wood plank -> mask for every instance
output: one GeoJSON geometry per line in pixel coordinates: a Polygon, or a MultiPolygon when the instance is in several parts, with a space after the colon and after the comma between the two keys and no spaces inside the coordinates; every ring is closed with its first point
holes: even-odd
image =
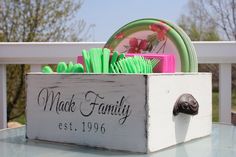
{"type": "Polygon", "coordinates": [[[219,67],[219,121],[223,123],[231,124],[231,106],[232,102],[231,101],[232,97],[231,93],[233,92],[231,90],[232,86],[231,69],[231,64],[220,64],[219,67]]]}
{"type": "Polygon", "coordinates": [[[133,75],[105,75],[87,74],[77,75],[63,74],[59,75],[53,74],[46,75],[38,74],[31,74],[27,76],[27,107],[26,111],[27,115],[27,137],[30,139],[38,139],[61,142],[78,144],[120,150],[131,150],[135,152],[146,152],[146,130],[145,132],[146,106],[145,92],[146,90],[145,77],[141,75],[137,76],[133,75]]]}
{"type": "Polygon", "coordinates": [[[149,87],[148,98],[149,109],[148,142],[150,152],[162,149],[168,147],[197,138],[206,136],[211,134],[212,116],[212,96],[211,92],[212,88],[211,83],[211,74],[207,73],[196,73],[194,74],[186,75],[176,74],[168,75],[150,76],[148,80],[149,87]],[[175,104],[177,100],[181,95],[186,93],[191,94],[196,100],[199,104],[199,109],[198,114],[194,116],[180,113],[176,116],[173,115],[173,109],[175,104]]]}
{"type": "Polygon", "coordinates": [[[0,65],[0,129],[6,128],[7,126],[7,110],[6,93],[6,66],[1,64],[0,65]]]}

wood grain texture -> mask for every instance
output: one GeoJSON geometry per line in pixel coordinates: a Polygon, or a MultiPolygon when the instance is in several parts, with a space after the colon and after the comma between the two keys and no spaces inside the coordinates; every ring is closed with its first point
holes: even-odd
{"type": "Polygon", "coordinates": [[[146,152],[146,143],[145,121],[146,117],[145,106],[145,90],[145,76],[125,75],[70,75],[66,74],[58,75],[51,75],[29,74],[27,77],[27,137],[30,139],[40,139],[44,140],[78,144],[111,149],[132,151],[139,152],[146,152]],[[58,95],[60,95],[59,104],[63,101],[68,103],[73,102],[71,104],[75,103],[75,112],[65,112],[56,110],[57,107],[58,95]],[[103,107],[107,105],[114,106],[118,104],[121,108],[116,108],[116,112],[111,113],[112,111],[102,114],[104,108],[103,107]],[[50,111],[51,105],[52,95],[51,91],[54,91],[55,102],[50,111]],[[45,109],[45,104],[48,100],[48,104],[45,109]],[[51,97],[47,100],[46,96],[50,96],[51,97]],[[92,105],[95,101],[96,105],[92,105]],[[91,115],[88,114],[92,111],[91,115]]]}
{"type": "Polygon", "coordinates": [[[27,137],[30,139],[36,139],[77,144],[110,149],[121,150],[146,153],[156,151],[183,142],[211,134],[211,109],[211,75],[206,73],[186,73],[164,74],[134,75],[114,74],[52,74],[30,73],[27,77],[27,137]],[[173,108],[178,97],[184,93],[188,93],[194,96],[199,104],[199,115],[191,116],[180,113],[178,116],[173,116],[173,108]]]}
{"type": "Polygon", "coordinates": [[[150,152],[162,149],[180,143],[196,138],[202,137],[211,134],[212,104],[211,100],[212,98],[211,89],[212,91],[211,82],[211,74],[197,73],[195,74],[188,74],[184,75],[180,74],[166,75],[152,76],[148,77],[148,98],[149,110],[148,147],[150,152]],[[198,114],[194,116],[188,115],[181,113],[175,117],[173,114],[173,108],[176,101],[183,93],[188,93],[194,96],[194,98],[198,101],[199,105],[199,110],[198,114]]]}

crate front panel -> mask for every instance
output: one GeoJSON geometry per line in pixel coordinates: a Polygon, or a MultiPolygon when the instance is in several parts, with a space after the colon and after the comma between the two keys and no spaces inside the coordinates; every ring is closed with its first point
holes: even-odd
{"type": "Polygon", "coordinates": [[[137,152],[146,152],[147,141],[146,128],[146,76],[140,75],[107,75],[83,74],[79,75],[71,74],[28,74],[27,77],[27,137],[30,139],[38,139],[52,141],[78,144],[120,150],[125,150],[137,152]]]}

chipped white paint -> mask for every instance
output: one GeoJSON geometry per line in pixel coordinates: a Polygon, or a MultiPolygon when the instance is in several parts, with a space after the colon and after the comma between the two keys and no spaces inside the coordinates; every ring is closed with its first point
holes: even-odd
{"type": "Polygon", "coordinates": [[[165,75],[151,76],[148,80],[149,93],[148,95],[149,113],[150,117],[148,121],[148,138],[148,148],[150,152],[161,149],[180,143],[211,134],[212,116],[212,91],[211,75],[206,73],[199,73],[197,74],[189,74],[165,75]],[[193,116],[188,115],[180,113],[179,115],[175,116],[171,114],[173,110],[173,106],[180,95],[186,93],[190,93],[198,101],[199,105],[199,111],[197,115],[193,116]]]}
{"type": "Polygon", "coordinates": [[[132,150],[136,152],[146,152],[146,146],[145,125],[144,120],[146,119],[145,108],[145,76],[138,77],[134,75],[122,75],[118,76],[114,75],[96,75],[92,74],[72,75],[51,75],[29,74],[27,77],[27,107],[26,111],[27,115],[27,136],[31,139],[41,139],[45,140],[80,144],[111,149],[126,150],[132,150]],[[55,98],[55,101],[52,105],[52,94],[55,98]],[[66,107],[61,107],[67,103],[66,107]]]}
{"type": "Polygon", "coordinates": [[[31,73],[27,75],[27,137],[30,139],[37,139],[60,142],[77,144],[110,149],[121,150],[146,153],[155,151],[186,141],[211,134],[211,75],[198,73],[190,74],[161,74],[139,75],[124,75],[120,74],[116,75],[82,74],[49,74],[31,73]],[[175,117],[172,114],[174,104],[178,97],[184,93],[190,93],[196,98],[200,105],[199,115],[193,116],[180,114],[175,117]]]}

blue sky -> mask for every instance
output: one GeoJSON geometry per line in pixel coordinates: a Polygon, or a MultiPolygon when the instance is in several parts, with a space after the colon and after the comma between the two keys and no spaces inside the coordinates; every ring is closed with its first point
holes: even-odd
{"type": "Polygon", "coordinates": [[[142,18],[155,18],[168,20],[176,23],[179,16],[186,11],[187,7],[187,0],[85,0],[83,5],[78,14],[78,17],[83,19],[89,24],[96,24],[94,30],[90,32],[93,34],[93,38],[90,40],[99,41],[107,41],[110,36],[117,30],[121,27],[129,22],[142,18]]]}

